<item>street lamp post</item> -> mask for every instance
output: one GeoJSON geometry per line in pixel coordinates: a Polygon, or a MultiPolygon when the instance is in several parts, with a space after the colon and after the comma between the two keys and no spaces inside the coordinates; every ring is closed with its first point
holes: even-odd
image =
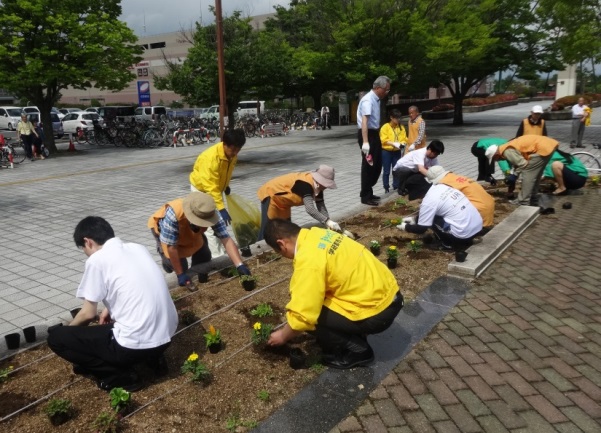
{"type": "Polygon", "coordinates": [[[216,25],[217,39],[218,69],[220,104],[219,112],[220,122],[220,136],[222,136],[224,129],[224,117],[227,116],[226,94],[225,83],[224,63],[223,40],[223,28],[222,15],[221,0],[215,0],[216,25]]]}

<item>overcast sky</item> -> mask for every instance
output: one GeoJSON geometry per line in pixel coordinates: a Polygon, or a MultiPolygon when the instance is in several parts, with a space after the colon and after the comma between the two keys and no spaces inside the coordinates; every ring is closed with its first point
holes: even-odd
{"type": "MultiPolygon", "coordinates": [[[[214,16],[209,10],[209,5],[215,5],[215,0],[122,0],[122,8],[123,14],[121,18],[139,37],[178,31],[182,27],[186,29],[199,20],[205,25],[214,21],[214,16]]],[[[222,0],[223,16],[231,15],[234,10],[240,10],[244,16],[260,15],[274,12],[273,5],[289,6],[289,0],[222,0]]]]}

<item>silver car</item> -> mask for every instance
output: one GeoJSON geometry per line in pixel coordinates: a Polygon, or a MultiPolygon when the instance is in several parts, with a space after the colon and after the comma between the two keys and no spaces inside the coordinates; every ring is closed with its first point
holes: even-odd
{"type": "MultiPolygon", "coordinates": [[[[53,131],[53,135],[57,138],[61,139],[64,135],[63,125],[57,114],[53,112],[50,113],[52,123],[53,131]]],[[[28,117],[31,122],[35,121],[40,122],[40,113],[28,113],[28,117]]]]}

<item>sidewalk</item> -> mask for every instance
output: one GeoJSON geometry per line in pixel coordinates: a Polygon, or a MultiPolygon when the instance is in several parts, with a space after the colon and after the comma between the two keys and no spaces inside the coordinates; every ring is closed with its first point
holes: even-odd
{"type": "Polygon", "coordinates": [[[563,198],[558,204],[555,215],[541,218],[473,284],[467,295],[436,328],[433,332],[414,349],[347,418],[338,424],[330,433],[349,432],[594,432],[601,431],[601,296],[599,285],[601,277],[601,222],[598,216],[601,211],[600,193],[590,190],[583,196],[563,198]],[[573,210],[563,210],[560,206],[565,200],[573,203],[573,210]]]}

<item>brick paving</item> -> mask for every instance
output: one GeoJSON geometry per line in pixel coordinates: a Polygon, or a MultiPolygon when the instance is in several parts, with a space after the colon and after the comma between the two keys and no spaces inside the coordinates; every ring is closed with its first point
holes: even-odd
{"type": "Polygon", "coordinates": [[[556,214],[539,220],[508,249],[475,283],[465,298],[451,312],[384,380],[356,410],[334,428],[330,433],[385,432],[402,431],[431,432],[601,432],[601,289],[597,283],[601,278],[601,198],[598,190],[588,190],[585,195],[564,197],[555,204],[556,214]],[[562,210],[561,203],[571,201],[574,209],[562,210]]]}

